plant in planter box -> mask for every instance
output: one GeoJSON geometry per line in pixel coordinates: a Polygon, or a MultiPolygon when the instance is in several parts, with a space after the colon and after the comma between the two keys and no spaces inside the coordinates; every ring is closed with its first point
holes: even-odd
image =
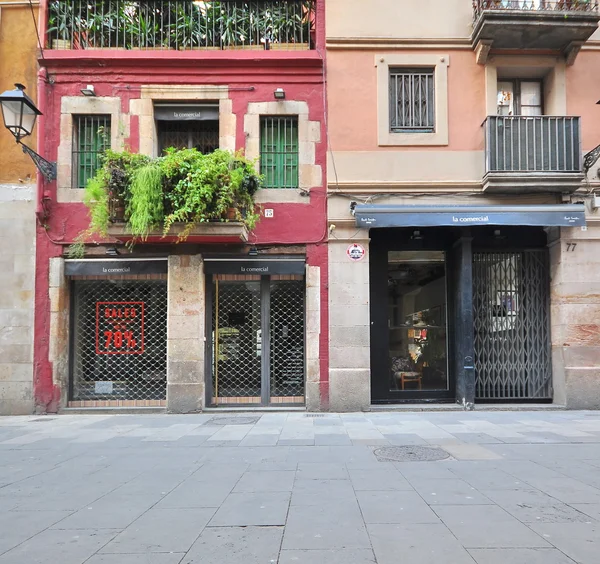
{"type": "Polygon", "coordinates": [[[129,229],[134,237],[145,240],[152,229],[157,227],[163,222],[164,214],[163,172],[158,163],[153,162],[136,169],[133,173],[130,189],[130,198],[127,212],[129,229]]]}
{"type": "Polygon", "coordinates": [[[166,196],[169,213],[165,216],[164,233],[167,234],[174,223],[182,222],[187,224],[180,238],[184,240],[197,223],[224,220],[230,208],[235,208],[235,219],[242,222],[250,229],[254,228],[259,216],[255,211],[252,190],[260,185],[260,177],[256,172],[252,163],[239,155],[235,155],[221,149],[205,155],[193,149],[177,151],[172,148],[162,160],[161,164],[168,186],[166,196]]]}

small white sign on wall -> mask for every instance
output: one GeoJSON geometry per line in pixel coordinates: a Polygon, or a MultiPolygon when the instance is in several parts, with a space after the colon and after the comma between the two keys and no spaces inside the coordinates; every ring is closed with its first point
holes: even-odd
{"type": "Polygon", "coordinates": [[[355,262],[359,261],[363,259],[366,253],[365,249],[359,244],[353,242],[347,249],[346,253],[350,260],[355,262]]]}

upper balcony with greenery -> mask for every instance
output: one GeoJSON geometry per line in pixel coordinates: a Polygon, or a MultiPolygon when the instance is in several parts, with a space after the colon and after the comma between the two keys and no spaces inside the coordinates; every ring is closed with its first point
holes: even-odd
{"type": "Polygon", "coordinates": [[[47,47],[51,49],[73,49],[96,50],[108,49],[143,50],[274,50],[295,51],[315,49],[315,0],[209,0],[203,1],[181,0],[56,0],[49,3],[47,26],[47,47]]]}
{"type": "Polygon", "coordinates": [[[598,0],[473,0],[473,10],[474,18],[472,40],[474,47],[485,45],[496,49],[543,50],[563,51],[567,56],[574,56],[583,42],[589,39],[596,30],[600,19],[598,0]]]}

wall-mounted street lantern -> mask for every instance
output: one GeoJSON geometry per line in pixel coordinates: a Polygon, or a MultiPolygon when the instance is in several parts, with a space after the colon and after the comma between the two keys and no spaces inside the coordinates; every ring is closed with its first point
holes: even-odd
{"type": "Polygon", "coordinates": [[[50,162],[21,142],[21,139],[31,134],[33,130],[37,116],[42,114],[41,113],[30,98],[24,93],[25,87],[21,84],[15,84],[16,90],[6,91],[0,95],[0,103],[5,127],[12,133],[15,138],[17,143],[21,145],[23,152],[30,156],[38,169],[47,181],[51,181],[56,179],[56,163],[50,162]]]}

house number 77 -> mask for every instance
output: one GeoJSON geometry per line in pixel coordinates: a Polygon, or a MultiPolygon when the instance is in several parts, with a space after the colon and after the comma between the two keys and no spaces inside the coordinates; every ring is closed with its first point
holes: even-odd
{"type": "Polygon", "coordinates": [[[566,244],[567,250],[567,252],[573,252],[575,249],[577,245],[577,243],[568,243],[566,244]]]}

